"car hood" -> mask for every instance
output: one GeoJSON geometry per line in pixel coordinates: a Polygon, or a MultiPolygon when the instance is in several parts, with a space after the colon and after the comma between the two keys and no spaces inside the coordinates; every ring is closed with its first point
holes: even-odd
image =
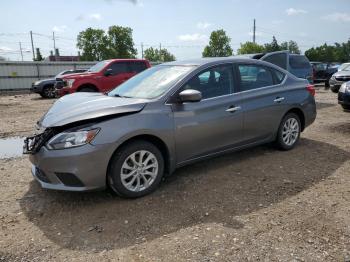
{"type": "Polygon", "coordinates": [[[90,77],[95,76],[99,73],[91,72],[83,72],[81,73],[74,73],[65,75],[60,77],[61,78],[65,80],[72,79],[83,78],[88,76],[90,77]]]}
{"type": "Polygon", "coordinates": [[[333,76],[337,77],[342,76],[350,76],[350,71],[338,71],[340,72],[336,72],[333,76]]]}
{"type": "Polygon", "coordinates": [[[126,113],[138,112],[142,110],[148,101],[144,99],[129,98],[111,97],[98,93],[83,93],[83,92],[64,96],[55,102],[53,106],[49,110],[38,122],[39,127],[44,128],[61,126],[80,121],[99,118],[112,115],[116,115],[126,113]]]}

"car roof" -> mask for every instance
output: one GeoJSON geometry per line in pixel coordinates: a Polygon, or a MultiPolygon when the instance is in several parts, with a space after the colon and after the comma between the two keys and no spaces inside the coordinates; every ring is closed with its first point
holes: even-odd
{"type": "Polygon", "coordinates": [[[232,57],[217,57],[203,58],[188,60],[178,61],[174,61],[161,64],[161,65],[165,65],[184,66],[201,66],[206,64],[210,64],[230,62],[248,62],[261,63],[265,63],[263,62],[258,60],[242,57],[236,57],[230,56],[232,57]]]}

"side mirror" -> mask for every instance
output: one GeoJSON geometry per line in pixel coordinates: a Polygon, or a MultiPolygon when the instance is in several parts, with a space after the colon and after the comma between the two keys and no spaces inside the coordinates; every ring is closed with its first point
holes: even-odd
{"type": "Polygon", "coordinates": [[[179,93],[179,97],[181,102],[198,102],[202,99],[202,95],[200,91],[192,89],[188,89],[179,93]]]}
{"type": "Polygon", "coordinates": [[[105,76],[109,76],[113,74],[113,70],[110,68],[108,69],[104,72],[104,74],[105,76]]]}

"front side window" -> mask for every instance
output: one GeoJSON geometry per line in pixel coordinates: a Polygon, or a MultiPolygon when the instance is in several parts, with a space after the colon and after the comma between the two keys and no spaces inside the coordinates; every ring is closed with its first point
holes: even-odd
{"type": "Polygon", "coordinates": [[[195,67],[192,66],[156,66],[146,70],[138,74],[108,93],[108,96],[111,96],[150,99],[155,98],[162,95],[170,89],[176,83],[181,79],[195,67]]]}
{"type": "Polygon", "coordinates": [[[88,72],[92,72],[95,73],[100,71],[110,62],[106,60],[107,61],[102,61],[96,64],[89,69],[88,68],[88,72]]]}
{"type": "Polygon", "coordinates": [[[239,74],[240,82],[240,91],[246,91],[250,90],[274,85],[273,77],[271,71],[265,67],[257,65],[238,65],[239,74]]]}
{"type": "Polygon", "coordinates": [[[223,66],[218,66],[205,70],[195,76],[185,84],[184,89],[192,89],[200,91],[203,99],[211,98],[229,94],[233,93],[233,73],[231,65],[221,65],[223,66]]]}

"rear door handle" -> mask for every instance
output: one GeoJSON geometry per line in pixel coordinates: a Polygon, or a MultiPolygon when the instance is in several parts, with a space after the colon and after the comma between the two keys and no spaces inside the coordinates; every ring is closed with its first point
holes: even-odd
{"type": "Polygon", "coordinates": [[[275,103],[279,103],[283,101],[285,98],[283,97],[278,97],[275,99],[274,100],[275,103]]]}
{"type": "Polygon", "coordinates": [[[231,113],[235,112],[242,109],[241,108],[240,106],[233,106],[229,107],[227,110],[226,108],[226,112],[231,112],[231,113]]]}

